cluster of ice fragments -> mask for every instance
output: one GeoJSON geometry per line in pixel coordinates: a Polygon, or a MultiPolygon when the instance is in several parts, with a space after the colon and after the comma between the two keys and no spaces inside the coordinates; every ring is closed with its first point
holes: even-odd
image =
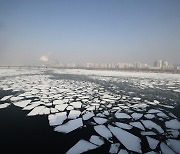
{"type": "Polygon", "coordinates": [[[5,108],[12,104],[23,109],[21,110],[30,110],[27,116],[44,115],[48,115],[49,125],[53,127],[55,131],[62,133],[70,133],[78,129],[88,129],[89,126],[93,126],[95,132],[89,138],[89,140],[81,139],[71,148],[66,153],[81,153],[95,149],[109,142],[110,144],[109,153],[117,153],[122,154],[134,152],[139,153],[145,153],[150,154],[162,152],[163,153],[180,153],[180,142],[179,137],[180,127],[180,123],[177,117],[170,112],[161,108],[152,109],[151,105],[157,105],[161,103],[156,100],[152,102],[136,97],[131,98],[130,96],[126,95],[121,96],[108,91],[102,86],[88,81],[60,80],[51,79],[49,75],[41,74],[37,75],[15,76],[7,77],[0,81],[0,87],[4,90],[21,91],[19,94],[4,96],[1,100],[0,108],[5,108]],[[144,140],[147,144],[148,148],[144,149],[144,140]]]}

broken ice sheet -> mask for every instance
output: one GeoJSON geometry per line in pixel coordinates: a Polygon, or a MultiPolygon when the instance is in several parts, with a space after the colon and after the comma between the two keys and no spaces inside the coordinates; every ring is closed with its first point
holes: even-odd
{"type": "Polygon", "coordinates": [[[96,148],[99,147],[85,140],[80,140],[79,142],[74,145],[71,149],[67,151],[67,154],[79,154],[96,148]]]}
{"type": "Polygon", "coordinates": [[[131,118],[128,114],[124,113],[122,113],[116,112],[115,114],[116,118],[120,118],[129,119],[131,118]]]}
{"type": "Polygon", "coordinates": [[[129,154],[126,150],[122,149],[117,153],[120,154],[129,154]]]}
{"type": "Polygon", "coordinates": [[[64,112],[59,112],[61,113],[51,114],[49,115],[48,118],[50,126],[57,125],[59,125],[63,123],[65,119],[66,120],[67,119],[67,115],[66,114],[68,113],[64,112]]]}
{"type": "Polygon", "coordinates": [[[131,125],[142,130],[145,130],[144,126],[139,122],[130,122],[130,126],[131,125]]]}
{"type": "Polygon", "coordinates": [[[141,142],[140,138],[120,128],[111,126],[110,124],[108,127],[115,137],[129,150],[136,152],[141,153],[141,147],[140,142],[141,142]]]}
{"type": "Polygon", "coordinates": [[[118,143],[114,143],[116,144],[111,144],[111,146],[109,152],[109,153],[114,154],[118,152],[120,144],[118,143]]]}
{"type": "Polygon", "coordinates": [[[96,125],[98,126],[94,126],[95,131],[100,135],[108,140],[109,139],[113,136],[112,135],[108,128],[106,126],[102,125],[96,125]]]}
{"type": "Polygon", "coordinates": [[[169,139],[166,141],[168,146],[175,151],[175,152],[180,153],[180,140],[170,139],[169,139]]]}
{"type": "Polygon", "coordinates": [[[10,104],[8,103],[2,103],[4,104],[0,104],[0,109],[8,107],[10,104]]]}
{"type": "Polygon", "coordinates": [[[9,98],[13,96],[14,95],[10,95],[6,96],[5,95],[2,99],[1,97],[1,101],[5,101],[9,99],[9,98]]]}
{"type": "Polygon", "coordinates": [[[153,138],[146,136],[148,137],[146,137],[149,145],[152,150],[154,150],[157,146],[159,142],[159,141],[153,138]]]}
{"type": "Polygon", "coordinates": [[[29,114],[28,112],[28,116],[32,116],[37,115],[46,107],[44,106],[37,106],[39,107],[35,107],[29,114]]]}
{"type": "Polygon", "coordinates": [[[55,131],[64,133],[68,133],[78,128],[83,126],[82,118],[78,118],[78,119],[68,121],[68,122],[62,125],[58,126],[54,128],[55,131]]]}
{"type": "Polygon", "coordinates": [[[32,100],[23,100],[21,101],[12,103],[16,106],[21,107],[22,107],[22,108],[28,105],[31,101],[32,100]]]}
{"type": "Polygon", "coordinates": [[[175,154],[175,152],[171,149],[170,149],[163,141],[160,145],[161,150],[163,154],[175,154]]]}
{"type": "Polygon", "coordinates": [[[141,118],[143,115],[144,114],[138,113],[134,113],[130,115],[134,118],[133,119],[137,120],[141,118]]]}
{"type": "Polygon", "coordinates": [[[80,111],[76,110],[71,110],[68,116],[68,119],[75,119],[79,117],[81,113],[80,111]]]}
{"type": "Polygon", "coordinates": [[[99,124],[103,124],[107,122],[107,119],[98,117],[95,117],[93,118],[96,123],[99,124]]]}
{"type": "Polygon", "coordinates": [[[103,145],[104,143],[103,139],[101,137],[94,135],[92,135],[90,139],[90,142],[99,146],[103,145]]]}
{"type": "Polygon", "coordinates": [[[94,116],[95,116],[93,112],[86,112],[83,116],[83,120],[87,120],[94,116]]]}
{"type": "Polygon", "coordinates": [[[164,130],[158,125],[152,121],[150,120],[142,120],[142,122],[146,128],[150,129],[154,128],[155,129],[160,133],[164,133],[164,130]]]}
{"type": "Polygon", "coordinates": [[[164,122],[166,123],[165,124],[167,128],[176,129],[180,129],[180,123],[177,119],[173,119],[169,121],[164,122]]]}
{"type": "Polygon", "coordinates": [[[71,105],[75,108],[81,108],[82,103],[79,101],[75,102],[72,102],[71,105]]]}
{"type": "Polygon", "coordinates": [[[133,127],[125,123],[115,122],[115,125],[121,128],[126,129],[131,129],[133,127]]]}
{"type": "Polygon", "coordinates": [[[65,109],[68,105],[69,104],[63,104],[59,105],[55,105],[55,108],[60,111],[64,111],[65,109]]]}

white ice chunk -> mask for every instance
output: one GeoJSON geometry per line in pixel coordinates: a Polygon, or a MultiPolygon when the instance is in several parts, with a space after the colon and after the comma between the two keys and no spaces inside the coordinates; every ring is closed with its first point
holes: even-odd
{"type": "Polygon", "coordinates": [[[169,139],[166,141],[168,146],[175,151],[175,152],[180,153],[180,140],[170,139],[169,139]]]}
{"type": "Polygon", "coordinates": [[[66,102],[62,100],[54,100],[53,103],[54,105],[58,105],[63,104],[66,102]]]}
{"type": "Polygon", "coordinates": [[[66,120],[67,119],[67,115],[66,114],[68,113],[64,112],[59,112],[61,113],[52,114],[48,116],[50,126],[57,125],[59,125],[63,123],[65,119],[66,120]]]}
{"type": "Polygon", "coordinates": [[[24,99],[24,97],[17,96],[17,97],[14,96],[9,99],[12,101],[18,101],[24,99]]]}
{"type": "Polygon", "coordinates": [[[69,110],[73,110],[75,108],[73,106],[69,106],[65,109],[69,110]]]}
{"type": "Polygon", "coordinates": [[[0,109],[8,107],[10,104],[8,103],[2,103],[4,104],[0,104],[0,109]]]}
{"type": "Polygon", "coordinates": [[[87,108],[88,111],[92,111],[96,109],[96,107],[95,106],[91,106],[87,108]]]}
{"type": "Polygon", "coordinates": [[[129,154],[126,150],[122,149],[121,149],[118,154],[129,154]]]}
{"type": "Polygon", "coordinates": [[[39,115],[45,115],[50,114],[50,108],[45,107],[42,111],[39,112],[39,115]]]}
{"type": "Polygon", "coordinates": [[[134,118],[133,119],[137,120],[141,118],[143,115],[143,114],[138,113],[134,113],[130,115],[134,118]]]}
{"type": "Polygon", "coordinates": [[[130,126],[131,125],[138,128],[142,130],[145,130],[144,126],[139,122],[130,122],[130,126]]]}
{"type": "Polygon", "coordinates": [[[108,139],[112,137],[112,135],[108,128],[106,126],[102,125],[97,125],[99,126],[94,126],[95,131],[100,135],[105,138],[108,139]]]}
{"type": "Polygon", "coordinates": [[[67,154],[79,154],[96,148],[99,147],[85,140],[81,140],[73,146],[68,152],[67,150],[67,154]]]}
{"type": "Polygon", "coordinates": [[[180,129],[180,123],[177,119],[173,119],[169,121],[164,122],[166,123],[165,124],[167,128],[176,129],[180,129]]]}
{"type": "Polygon", "coordinates": [[[156,116],[152,114],[147,114],[143,116],[146,117],[148,119],[152,119],[156,116]]]}
{"type": "Polygon", "coordinates": [[[44,106],[37,106],[39,107],[35,107],[29,114],[28,112],[28,116],[32,116],[37,115],[46,107],[44,106]]]}
{"type": "Polygon", "coordinates": [[[99,124],[103,124],[107,122],[107,119],[98,117],[95,117],[93,118],[96,123],[99,124]]]}
{"type": "Polygon", "coordinates": [[[136,152],[141,153],[141,147],[140,142],[141,142],[140,138],[139,138],[136,136],[120,128],[111,126],[110,124],[108,127],[115,137],[129,150],[136,152]]]}
{"type": "Polygon", "coordinates": [[[87,113],[83,115],[83,120],[87,120],[94,116],[94,113],[92,112],[87,112],[87,113]]]}
{"type": "Polygon", "coordinates": [[[60,112],[55,108],[51,108],[50,111],[52,113],[60,112]]]}
{"type": "Polygon", "coordinates": [[[152,150],[154,150],[157,146],[159,142],[159,141],[153,138],[146,136],[148,137],[146,137],[149,145],[152,150]]]}
{"type": "Polygon", "coordinates": [[[157,152],[151,151],[146,153],[144,154],[159,154],[157,152]]]}
{"type": "Polygon", "coordinates": [[[138,97],[133,97],[132,99],[139,101],[142,99],[138,97]]]}
{"type": "Polygon", "coordinates": [[[29,105],[24,107],[23,110],[30,110],[34,108],[39,105],[41,104],[39,103],[32,103],[29,105]]]}
{"type": "Polygon", "coordinates": [[[157,116],[164,118],[167,118],[168,117],[165,113],[161,112],[162,113],[157,113],[157,116]]]}
{"type": "Polygon", "coordinates": [[[120,118],[129,119],[131,118],[128,114],[124,113],[122,113],[116,112],[115,114],[116,118],[120,118]]]}
{"type": "Polygon", "coordinates": [[[22,101],[12,103],[16,106],[21,107],[22,107],[22,108],[28,105],[31,101],[32,100],[24,100],[22,101]]]}
{"type": "Polygon", "coordinates": [[[121,128],[126,129],[131,129],[133,127],[125,123],[117,122],[116,121],[115,125],[121,128]]]}
{"type": "Polygon", "coordinates": [[[109,153],[114,154],[118,152],[120,144],[118,143],[114,143],[116,144],[111,144],[111,146],[109,152],[109,153]]]}
{"type": "Polygon", "coordinates": [[[78,119],[68,121],[68,122],[62,125],[55,127],[54,130],[58,132],[68,133],[78,128],[83,126],[82,118],[78,118],[78,119]]]}
{"type": "Polygon", "coordinates": [[[99,136],[93,135],[92,135],[90,139],[90,142],[99,146],[103,145],[104,143],[103,138],[102,140],[99,136]]]}
{"type": "Polygon", "coordinates": [[[160,102],[156,100],[154,100],[154,101],[155,104],[159,104],[160,102]]]}
{"type": "Polygon", "coordinates": [[[81,108],[82,103],[79,101],[75,102],[72,102],[71,105],[75,108],[81,108]]]}
{"type": "Polygon", "coordinates": [[[63,104],[59,105],[55,105],[55,108],[60,111],[64,111],[65,109],[68,105],[69,104],[63,104]]]}
{"type": "Polygon", "coordinates": [[[151,109],[146,113],[160,113],[162,111],[155,109],[151,109]]]}
{"type": "Polygon", "coordinates": [[[75,110],[71,110],[68,116],[68,119],[75,119],[79,117],[81,113],[80,111],[75,110]]]}
{"type": "Polygon", "coordinates": [[[173,135],[171,136],[175,138],[178,137],[178,136],[180,133],[178,130],[169,129],[167,130],[169,135],[170,134],[173,135]]]}
{"type": "Polygon", "coordinates": [[[9,95],[7,96],[3,96],[5,97],[1,98],[1,101],[5,101],[14,95],[9,95]]]}
{"type": "Polygon", "coordinates": [[[140,133],[143,135],[153,136],[157,134],[155,133],[150,131],[146,132],[144,131],[140,133]]]}
{"type": "Polygon", "coordinates": [[[146,128],[150,129],[154,128],[155,129],[160,133],[164,133],[164,130],[158,125],[152,121],[150,120],[142,120],[142,122],[146,128]]]}
{"type": "Polygon", "coordinates": [[[173,152],[173,150],[168,147],[163,141],[160,145],[161,150],[163,154],[175,154],[175,152],[173,152]]]}

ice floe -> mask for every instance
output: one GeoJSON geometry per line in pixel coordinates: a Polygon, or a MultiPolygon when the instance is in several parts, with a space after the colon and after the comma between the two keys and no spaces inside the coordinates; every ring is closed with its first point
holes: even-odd
{"type": "Polygon", "coordinates": [[[132,126],[125,123],[117,122],[115,122],[115,125],[121,128],[126,129],[132,129],[132,126]]]}
{"type": "Polygon", "coordinates": [[[100,146],[104,144],[104,142],[102,138],[98,136],[94,135],[92,135],[89,141],[94,144],[98,146],[100,146]]]}
{"type": "Polygon", "coordinates": [[[86,112],[88,113],[84,114],[82,118],[84,119],[82,120],[87,120],[94,116],[94,113],[92,112],[86,112]]]}
{"type": "Polygon", "coordinates": [[[142,130],[145,130],[144,126],[139,122],[130,122],[130,126],[131,125],[142,130]]]}
{"type": "Polygon", "coordinates": [[[14,95],[10,95],[6,96],[5,95],[2,99],[1,97],[1,101],[5,101],[12,97],[14,95]]]}
{"type": "Polygon", "coordinates": [[[24,101],[14,102],[14,104],[15,106],[22,107],[22,108],[28,105],[31,101],[32,100],[22,100],[24,101]]]}
{"type": "Polygon", "coordinates": [[[78,119],[68,121],[68,122],[62,125],[58,126],[54,128],[55,131],[64,133],[68,133],[78,128],[83,126],[83,123],[82,118],[78,118],[78,119]]]}
{"type": "Polygon", "coordinates": [[[175,154],[175,152],[171,149],[170,149],[163,141],[160,145],[161,150],[163,154],[175,154]]]}
{"type": "Polygon", "coordinates": [[[0,109],[8,107],[10,104],[11,103],[2,103],[4,104],[0,104],[0,109]]]}
{"type": "Polygon", "coordinates": [[[122,149],[117,153],[120,154],[129,154],[127,151],[127,150],[122,149]]]}
{"type": "Polygon", "coordinates": [[[159,141],[153,138],[146,136],[148,137],[146,137],[149,145],[152,150],[154,150],[157,146],[159,142],[159,141]]]}
{"type": "Polygon", "coordinates": [[[120,128],[111,126],[110,124],[108,127],[115,137],[129,150],[140,153],[142,152],[141,149],[141,147],[140,142],[141,142],[140,138],[139,138],[136,136],[120,128]]]}
{"type": "Polygon", "coordinates": [[[168,146],[177,153],[180,153],[180,140],[170,139],[169,139],[166,141],[168,146]]]}
{"type": "Polygon", "coordinates": [[[142,120],[142,122],[146,128],[150,129],[154,128],[155,129],[160,133],[164,133],[164,130],[158,125],[152,121],[148,120],[142,120]]]}
{"type": "Polygon", "coordinates": [[[61,113],[51,114],[48,116],[50,126],[57,125],[59,125],[63,123],[65,119],[66,121],[67,117],[67,113],[65,112],[59,112],[61,113]]]}
{"type": "Polygon", "coordinates": [[[116,144],[111,144],[110,148],[109,153],[114,154],[118,152],[120,144],[118,143],[114,143],[116,144]]]}
{"type": "Polygon", "coordinates": [[[130,119],[131,118],[128,114],[124,113],[120,113],[118,112],[115,114],[116,118],[120,118],[121,120],[121,118],[130,119]]]}
{"type": "Polygon", "coordinates": [[[44,106],[37,106],[39,107],[35,107],[29,114],[28,112],[28,116],[32,116],[37,115],[46,107],[44,106]]]}
{"type": "Polygon", "coordinates": [[[96,123],[99,124],[103,124],[107,122],[107,119],[98,117],[95,117],[93,118],[96,123]]]}
{"type": "Polygon", "coordinates": [[[71,110],[68,116],[68,119],[75,119],[79,117],[81,113],[80,111],[76,110],[71,110]]]}
{"type": "Polygon", "coordinates": [[[94,126],[94,129],[98,134],[107,139],[110,139],[112,136],[111,132],[109,130],[106,126],[102,125],[96,125],[98,126],[94,126]]]}
{"type": "Polygon", "coordinates": [[[167,128],[176,129],[180,129],[180,122],[176,119],[171,119],[173,120],[166,121],[165,124],[167,128]]]}
{"type": "Polygon", "coordinates": [[[94,149],[98,147],[98,146],[91,143],[85,140],[80,140],[79,142],[75,144],[72,148],[67,151],[67,154],[78,154],[94,149]]]}

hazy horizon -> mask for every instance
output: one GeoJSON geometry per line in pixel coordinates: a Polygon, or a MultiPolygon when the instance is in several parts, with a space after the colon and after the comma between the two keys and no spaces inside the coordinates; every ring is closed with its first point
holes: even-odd
{"type": "Polygon", "coordinates": [[[147,1],[141,0],[115,0],[111,1],[105,0],[93,0],[89,1],[83,0],[75,0],[61,1],[55,0],[51,1],[43,0],[15,0],[0,0],[0,65],[11,64],[9,65],[24,64],[36,64],[43,55],[47,56],[53,60],[57,60],[63,63],[75,63],[80,64],[88,62],[109,63],[140,61],[146,63],[151,64],[158,59],[168,60],[174,64],[180,64],[180,1],[176,0],[151,0],[147,1]]]}

